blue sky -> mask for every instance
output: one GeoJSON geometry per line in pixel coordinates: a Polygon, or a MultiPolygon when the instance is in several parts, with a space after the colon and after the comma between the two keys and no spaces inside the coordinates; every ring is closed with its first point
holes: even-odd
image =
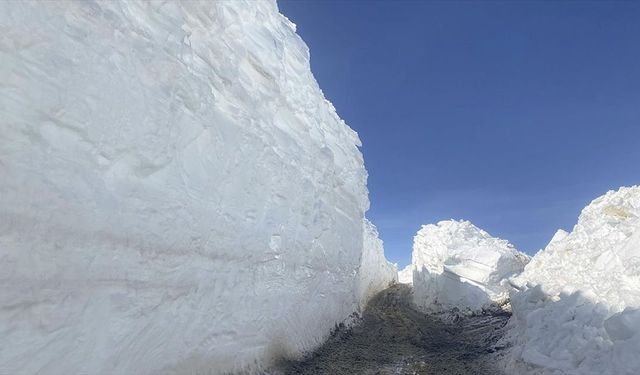
{"type": "Polygon", "coordinates": [[[410,263],[413,236],[421,225],[451,218],[469,220],[493,235],[510,240],[518,249],[531,254],[544,247],[557,228],[572,229],[583,206],[608,190],[640,183],[640,2],[443,2],[279,1],[280,11],[298,25],[298,32],[310,47],[312,69],[327,98],[333,102],[340,116],[359,133],[369,177],[371,208],[367,215],[378,226],[388,259],[403,266],[410,263]]]}

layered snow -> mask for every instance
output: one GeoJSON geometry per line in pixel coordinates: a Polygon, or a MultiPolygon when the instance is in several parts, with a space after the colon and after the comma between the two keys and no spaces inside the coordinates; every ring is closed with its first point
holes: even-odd
{"type": "Polygon", "coordinates": [[[414,298],[417,305],[425,309],[449,309],[455,307],[468,310],[478,310],[495,304],[499,305],[505,303],[508,298],[509,289],[506,283],[507,279],[521,272],[529,259],[526,255],[517,251],[508,241],[496,238],[467,221],[450,220],[423,226],[415,236],[412,255],[414,298]]]}
{"type": "Polygon", "coordinates": [[[546,248],[534,256],[521,275],[511,281],[520,288],[512,294],[512,349],[508,365],[509,371],[517,373],[527,372],[537,374],[640,374],[640,187],[634,186],[611,191],[595,200],[582,211],[577,224],[569,234],[559,230],[546,248]]]}
{"type": "Polygon", "coordinates": [[[366,298],[393,279],[396,271],[385,262],[375,230],[363,217],[368,205],[365,171],[358,136],[337,115],[311,75],[308,48],[295,33],[295,26],[279,13],[274,2],[235,1],[219,2],[0,2],[0,275],[0,373],[220,373],[265,366],[276,356],[293,356],[318,344],[334,326],[356,311],[366,298]]]}

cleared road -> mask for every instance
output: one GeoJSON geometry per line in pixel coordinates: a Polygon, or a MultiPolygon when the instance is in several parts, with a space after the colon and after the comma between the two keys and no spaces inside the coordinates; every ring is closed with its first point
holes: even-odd
{"type": "Polygon", "coordinates": [[[386,289],[373,298],[363,313],[362,322],[350,329],[340,329],[321,347],[302,361],[282,363],[279,370],[285,374],[307,375],[329,374],[333,375],[350,374],[424,374],[455,375],[480,374],[484,375],[501,374],[493,365],[495,361],[490,354],[497,350],[494,346],[503,333],[503,329],[508,319],[507,314],[493,314],[452,318],[450,314],[446,322],[437,316],[422,313],[416,310],[411,301],[411,287],[400,284],[386,289]]]}

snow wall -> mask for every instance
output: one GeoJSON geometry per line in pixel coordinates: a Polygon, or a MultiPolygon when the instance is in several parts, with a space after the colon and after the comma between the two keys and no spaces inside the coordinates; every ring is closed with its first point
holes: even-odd
{"type": "Polygon", "coordinates": [[[509,293],[508,278],[521,272],[529,259],[526,255],[515,250],[508,241],[493,237],[467,221],[448,220],[435,224],[424,225],[414,238],[412,257],[414,296],[414,301],[418,307],[428,310],[446,310],[454,307],[464,310],[477,310],[503,304],[508,301],[509,293]]]}
{"type": "Polygon", "coordinates": [[[511,281],[520,289],[513,292],[511,297],[513,313],[510,323],[512,328],[508,344],[513,346],[507,358],[506,366],[509,373],[546,374],[615,375],[640,374],[640,185],[612,191],[596,199],[582,211],[577,224],[571,233],[559,231],[545,249],[534,256],[521,275],[511,281]]]}
{"type": "Polygon", "coordinates": [[[398,281],[397,265],[389,263],[384,256],[383,243],[379,237],[377,229],[369,220],[365,219],[364,223],[363,250],[362,260],[360,264],[358,294],[361,310],[365,307],[367,301],[378,292],[388,287],[392,283],[398,281]]]}
{"type": "Polygon", "coordinates": [[[294,356],[317,345],[337,323],[346,320],[370,295],[396,277],[396,270],[386,262],[374,228],[363,218],[369,204],[359,138],[337,115],[320,90],[309,68],[309,50],[295,32],[295,26],[278,12],[276,2],[105,2],[0,2],[0,272],[3,281],[0,285],[0,373],[214,373],[261,368],[278,356],[294,356]]]}

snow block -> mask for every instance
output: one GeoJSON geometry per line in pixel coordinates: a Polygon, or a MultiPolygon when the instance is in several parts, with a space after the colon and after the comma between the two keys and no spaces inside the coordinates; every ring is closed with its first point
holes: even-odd
{"type": "Polygon", "coordinates": [[[528,260],[526,255],[515,250],[508,241],[493,237],[467,221],[448,220],[436,224],[424,225],[414,238],[412,258],[414,294],[415,303],[421,308],[435,310],[456,308],[470,310],[479,310],[488,306],[506,302],[508,298],[508,288],[505,284],[508,278],[522,271],[528,260]]]}
{"type": "Polygon", "coordinates": [[[513,315],[510,324],[513,328],[507,340],[512,347],[506,359],[506,368],[510,373],[561,374],[597,374],[628,375],[640,373],[640,187],[634,186],[611,191],[593,201],[582,212],[576,225],[570,233],[559,231],[545,249],[534,256],[522,274],[511,280],[519,289],[512,292],[513,315]]]}
{"type": "Polygon", "coordinates": [[[359,309],[365,299],[395,277],[364,214],[369,206],[359,136],[338,117],[333,106],[325,99],[310,70],[308,49],[273,1],[245,1],[195,2],[98,1],[94,2],[0,2],[0,275],[0,374],[93,374],[220,373],[263,368],[278,356],[295,356],[319,344],[334,326],[359,309]]]}

